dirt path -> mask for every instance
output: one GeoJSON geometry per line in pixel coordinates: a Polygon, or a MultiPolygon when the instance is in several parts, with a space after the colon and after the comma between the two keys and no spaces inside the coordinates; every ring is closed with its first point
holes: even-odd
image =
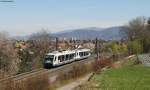
{"type": "Polygon", "coordinates": [[[91,72],[90,74],[86,75],[86,76],[75,81],[66,85],[59,88],[56,90],[72,90],[78,86],[84,83],[89,79],[92,74],[91,72]]]}

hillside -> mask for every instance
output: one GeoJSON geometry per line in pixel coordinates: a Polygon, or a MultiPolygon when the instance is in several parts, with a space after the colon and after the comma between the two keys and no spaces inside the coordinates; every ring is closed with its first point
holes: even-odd
{"type": "Polygon", "coordinates": [[[123,38],[123,37],[120,32],[125,29],[122,27],[117,27],[103,28],[105,29],[101,28],[91,27],[89,28],[76,29],[72,30],[67,30],[60,32],[52,34],[54,36],[66,38],[73,38],[86,40],[89,39],[95,39],[96,37],[100,39],[109,40],[118,40],[122,38],[123,38]]]}

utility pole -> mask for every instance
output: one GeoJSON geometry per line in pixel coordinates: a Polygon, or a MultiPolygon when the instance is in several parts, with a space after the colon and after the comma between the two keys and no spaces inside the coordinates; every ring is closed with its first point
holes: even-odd
{"type": "Polygon", "coordinates": [[[99,60],[99,43],[97,38],[96,37],[95,44],[95,50],[96,56],[96,60],[99,60]]]}
{"type": "Polygon", "coordinates": [[[71,46],[71,50],[75,49],[74,48],[74,38],[72,37],[70,42],[71,46]]]}
{"type": "Polygon", "coordinates": [[[76,49],[76,39],[74,37],[73,41],[73,45],[74,43],[73,48],[76,49]]]}
{"type": "Polygon", "coordinates": [[[58,37],[56,37],[56,44],[55,49],[57,52],[58,48],[58,37]]]}

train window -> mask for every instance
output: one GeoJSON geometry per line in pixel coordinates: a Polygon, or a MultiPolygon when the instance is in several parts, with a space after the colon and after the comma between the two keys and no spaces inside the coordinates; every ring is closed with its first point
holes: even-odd
{"type": "Polygon", "coordinates": [[[83,52],[79,52],[79,56],[81,57],[85,55],[84,54],[83,52]]]}
{"type": "Polygon", "coordinates": [[[56,61],[56,55],[54,58],[54,61],[56,61]]]}
{"type": "Polygon", "coordinates": [[[88,52],[86,52],[86,55],[88,55],[88,52]]]}
{"type": "Polygon", "coordinates": [[[86,52],[84,52],[84,56],[86,56],[86,52]]]}
{"type": "Polygon", "coordinates": [[[62,55],[62,61],[66,60],[65,59],[64,55],[62,55]]]}
{"type": "Polygon", "coordinates": [[[81,52],[79,53],[81,57],[83,56],[83,52],[81,52]]]}
{"type": "Polygon", "coordinates": [[[91,54],[89,53],[91,52],[87,52],[87,55],[91,54]]]}
{"type": "Polygon", "coordinates": [[[72,57],[75,57],[77,55],[74,53],[73,52],[72,57]]]}
{"type": "Polygon", "coordinates": [[[54,56],[55,55],[46,55],[45,58],[46,61],[50,61],[53,62],[54,56]]]}
{"type": "Polygon", "coordinates": [[[76,55],[75,53],[73,54],[72,55],[73,58],[77,56],[76,55]]]}
{"type": "Polygon", "coordinates": [[[69,60],[69,55],[67,53],[66,58],[66,60],[69,60]]]}
{"type": "Polygon", "coordinates": [[[71,58],[71,54],[69,54],[69,61],[71,58]]]}
{"type": "Polygon", "coordinates": [[[72,60],[74,58],[74,54],[72,54],[72,60]]]}
{"type": "Polygon", "coordinates": [[[84,56],[86,56],[86,52],[84,52],[84,56]]]}
{"type": "Polygon", "coordinates": [[[62,57],[60,56],[58,56],[58,59],[61,63],[62,61],[62,57]]]}
{"type": "Polygon", "coordinates": [[[58,61],[59,59],[61,63],[62,62],[64,61],[64,55],[62,55],[58,57],[58,61]]]}
{"type": "Polygon", "coordinates": [[[73,54],[69,54],[71,55],[71,59],[73,59],[73,54]]]}
{"type": "Polygon", "coordinates": [[[74,58],[75,54],[71,54],[72,60],[74,58]]]}
{"type": "Polygon", "coordinates": [[[69,54],[69,60],[73,59],[72,58],[72,54],[69,54]]]}
{"type": "Polygon", "coordinates": [[[79,56],[81,57],[81,52],[79,52],[79,56]]]}

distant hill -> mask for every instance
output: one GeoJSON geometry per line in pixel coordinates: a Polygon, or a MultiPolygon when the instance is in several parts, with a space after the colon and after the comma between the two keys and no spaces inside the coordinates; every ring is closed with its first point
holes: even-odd
{"type": "MultiPolygon", "coordinates": [[[[61,31],[62,32],[53,33],[49,34],[54,37],[55,37],[70,38],[68,39],[73,38],[80,39],[82,40],[95,39],[96,37],[100,39],[107,40],[119,40],[124,37],[123,34],[119,33],[124,30],[126,29],[120,26],[117,27],[116,25],[116,27],[104,28],[91,27],[87,28],[74,29],[61,31]]],[[[31,35],[27,35],[25,36],[15,36],[13,37],[17,40],[27,40],[30,36],[31,35]]]]}
{"type": "Polygon", "coordinates": [[[27,36],[13,36],[12,38],[16,40],[28,40],[29,36],[30,35],[25,35],[27,36]]]}
{"type": "Polygon", "coordinates": [[[123,30],[125,30],[123,27],[119,26],[118,27],[102,28],[93,27],[87,28],[77,29],[71,30],[67,30],[56,33],[54,33],[51,35],[58,37],[69,38],[73,38],[85,40],[90,39],[95,39],[96,37],[100,39],[107,40],[121,40],[119,39],[123,38],[123,34],[122,36],[120,32],[123,30]]]}

